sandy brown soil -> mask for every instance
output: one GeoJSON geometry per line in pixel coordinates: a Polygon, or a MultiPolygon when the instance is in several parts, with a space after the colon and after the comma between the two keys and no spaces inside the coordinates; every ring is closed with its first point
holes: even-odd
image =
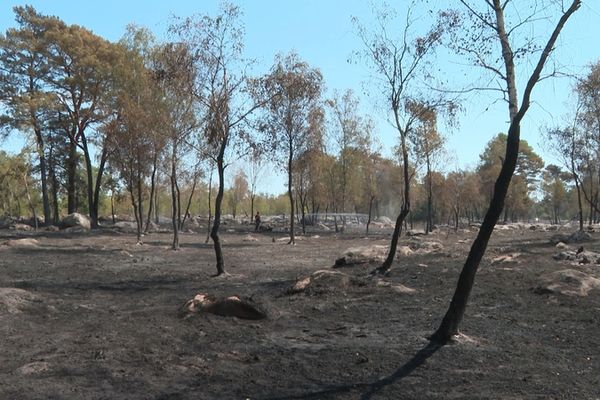
{"type": "MultiPolygon", "coordinates": [[[[497,231],[481,267],[462,328],[464,333],[455,343],[439,349],[427,347],[426,336],[434,331],[445,311],[474,232],[438,233],[432,237],[443,244],[443,249],[399,257],[390,276],[380,283],[363,279],[375,264],[362,264],[336,269],[357,278],[343,287],[327,281],[305,293],[285,294],[296,281],[320,269],[330,269],[343,250],[356,246],[389,244],[385,234],[367,240],[358,235],[306,237],[291,247],[267,234],[252,234],[258,241],[248,241],[247,232],[224,233],[226,265],[231,276],[215,278],[212,246],[204,243],[204,235],[183,234],[181,251],[169,251],[169,234],[151,234],[138,246],[133,235],[107,231],[88,233],[18,233],[0,230],[0,242],[26,237],[39,242],[0,244],[0,399],[513,399],[600,399],[600,287],[595,287],[593,277],[600,278],[600,265],[553,260],[557,249],[548,242],[552,233],[526,230],[497,231]],[[220,296],[236,295],[252,299],[268,313],[268,319],[253,321],[202,313],[181,315],[177,310],[199,292],[220,296]],[[591,281],[587,295],[563,294],[540,286],[550,273],[567,269],[583,272],[591,281]],[[410,294],[396,288],[400,284],[416,290],[410,294]],[[502,255],[513,255],[506,260],[491,260],[502,255]]],[[[586,250],[600,250],[600,242],[585,243],[586,250]]],[[[579,285],[573,278],[565,278],[564,285],[579,285]]]]}

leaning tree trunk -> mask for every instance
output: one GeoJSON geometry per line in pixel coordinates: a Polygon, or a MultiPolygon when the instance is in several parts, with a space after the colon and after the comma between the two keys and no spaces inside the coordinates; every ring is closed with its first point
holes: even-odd
{"type": "Polygon", "coordinates": [[[516,164],[518,154],[520,130],[519,122],[514,120],[509,130],[507,144],[506,157],[499,176],[495,184],[495,189],[489,207],[477,236],[472,246],[459,278],[456,290],[448,310],[439,328],[431,337],[432,342],[447,343],[454,335],[458,334],[458,326],[462,320],[478,268],[485,251],[494,228],[502,212],[506,195],[516,164]]]}
{"type": "Polygon", "coordinates": [[[529,107],[531,92],[538,81],[545,63],[553,48],[559,34],[567,20],[580,7],[580,0],[574,0],[570,7],[561,17],[545,47],[524,91],[522,105],[519,110],[516,88],[515,70],[508,38],[505,28],[503,10],[499,0],[493,0],[497,23],[497,29],[502,48],[503,57],[505,64],[511,122],[508,132],[505,160],[495,184],[494,191],[489,207],[479,232],[472,246],[459,278],[453,298],[440,326],[429,339],[433,342],[444,344],[451,340],[453,336],[458,334],[459,325],[462,320],[478,268],[494,228],[501,214],[508,189],[515,169],[518,156],[520,137],[520,123],[529,107]]]}
{"type": "MultiPolygon", "coordinates": [[[[404,130],[401,134],[401,145],[403,161],[404,194],[403,202],[400,213],[397,218],[392,236],[389,252],[385,260],[382,265],[371,272],[372,275],[377,274],[387,274],[390,270],[396,254],[397,247],[403,224],[405,223],[406,218],[410,212],[410,182],[408,152],[406,141],[406,131],[404,130]]],[[[397,127],[399,125],[399,119],[396,114],[397,127]]]]}

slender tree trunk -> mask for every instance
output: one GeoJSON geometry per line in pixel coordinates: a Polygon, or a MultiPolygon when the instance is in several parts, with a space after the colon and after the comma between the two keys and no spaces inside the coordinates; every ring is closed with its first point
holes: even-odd
{"type": "Polygon", "coordinates": [[[81,141],[81,145],[84,155],[84,160],[86,168],[86,173],[87,183],[86,188],[88,204],[88,208],[91,221],[92,228],[98,228],[98,219],[97,210],[94,210],[94,192],[93,173],[91,157],[89,151],[87,143],[87,139],[84,133],[80,132],[81,141]]]}
{"type": "Polygon", "coordinates": [[[116,222],[115,217],[114,198],[114,192],[115,191],[111,190],[110,203],[111,201],[111,215],[113,226],[116,222]]]}
{"type": "Polygon", "coordinates": [[[93,195],[93,200],[92,205],[93,213],[96,217],[96,223],[95,227],[98,228],[99,208],[102,180],[106,164],[108,157],[108,150],[105,144],[102,149],[100,160],[96,177],[95,188],[93,195]]]}
{"type": "MultiPolygon", "coordinates": [[[[584,230],[584,224],[583,211],[581,194],[581,190],[578,178],[576,174],[574,178],[576,187],[578,204],[578,212],[579,226],[579,230],[582,231],[584,230]]],[[[573,165],[572,167],[574,171],[575,170],[573,165]]]]}
{"type": "Polygon", "coordinates": [[[427,211],[427,218],[425,234],[429,234],[432,230],[432,181],[431,168],[430,155],[427,151],[426,158],[427,177],[428,185],[427,211]]]}
{"type": "MultiPolygon", "coordinates": [[[[403,162],[404,194],[403,202],[400,213],[398,215],[392,236],[389,252],[385,260],[382,265],[370,273],[372,274],[387,274],[390,270],[396,254],[398,243],[402,228],[402,226],[410,212],[410,180],[409,169],[408,150],[406,144],[406,132],[404,129],[401,133],[401,146],[403,162]]],[[[400,126],[397,110],[395,110],[396,120],[397,126],[400,126]]]]}
{"type": "Polygon", "coordinates": [[[501,214],[510,183],[516,166],[518,156],[520,137],[520,123],[530,105],[531,92],[538,81],[545,63],[552,50],[560,32],[568,19],[580,6],[580,0],[574,0],[571,6],[561,17],[545,47],[535,68],[527,83],[524,93],[521,107],[519,110],[516,89],[515,69],[512,57],[513,55],[505,28],[503,9],[500,0],[493,0],[496,17],[498,35],[500,39],[506,71],[509,104],[510,126],[508,131],[506,153],[505,159],[494,187],[494,193],[480,230],[472,246],[460,276],[453,298],[440,326],[431,337],[431,341],[444,344],[457,334],[459,325],[462,320],[473,285],[476,273],[494,228],[501,214]]]}
{"type": "Polygon", "coordinates": [[[181,213],[181,193],[177,178],[175,175],[174,180],[175,188],[176,192],[177,210],[177,221],[178,225],[181,225],[182,220],[181,213]]]}
{"type": "Polygon", "coordinates": [[[137,226],[137,231],[138,243],[142,243],[143,218],[144,215],[143,210],[143,192],[141,171],[138,171],[137,176],[136,182],[137,186],[137,214],[136,218],[137,226]]]}
{"type": "Polygon", "coordinates": [[[224,174],[225,167],[224,162],[224,156],[227,143],[225,139],[221,145],[217,160],[217,168],[219,183],[219,187],[215,203],[215,209],[214,220],[211,232],[211,237],[213,241],[216,259],[217,276],[224,274],[225,270],[223,254],[219,234],[219,230],[221,221],[222,203],[224,195],[224,187],[225,183],[224,174]]]}
{"type": "Polygon", "coordinates": [[[208,217],[207,234],[206,238],[205,243],[208,243],[209,241],[211,231],[212,209],[212,199],[211,201],[212,195],[212,184],[213,170],[211,165],[210,175],[209,176],[208,198],[208,217]]]}
{"type": "Polygon", "coordinates": [[[179,250],[179,224],[178,217],[179,213],[178,208],[179,203],[177,200],[177,193],[176,189],[175,178],[176,168],[172,160],[171,170],[171,174],[170,178],[171,186],[172,210],[172,221],[173,233],[172,250],[179,250]]]}
{"type": "Polygon", "coordinates": [[[136,200],[136,196],[134,184],[133,182],[130,182],[128,186],[129,191],[132,205],[136,222],[136,230],[137,244],[141,244],[142,243],[141,238],[141,231],[140,226],[141,222],[139,218],[138,207],[137,201],[136,200]]]}
{"type": "Polygon", "coordinates": [[[34,227],[37,232],[38,229],[38,221],[36,211],[32,201],[29,189],[28,181],[27,180],[29,173],[29,171],[25,171],[27,172],[23,175],[24,186],[26,195],[28,201],[28,205],[32,214],[34,223],[34,227]]]}
{"type": "Polygon", "coordinates": [[[56,176],[55,165],[53,150],[53,146],[50,146],[49,157],[49,177],[51,181],[52,189],[53,218],[53,223],[58,226],[60,219],[58,199],[58,184],[56,176]]]}
{"type": "Polygon", "coordinates": [[[375,196],[371,196],[370,199],[369,204],[368,215],[368,219],[366,225],[366,229],[365,236],[367,236],[368,238],[369,232],[369,227],[372,219],[372,215],[373,205],[375,198],[375,196]]]}
{"type": "Polygon", "coordinates": [[[194,173],[193,185],[192,186],[191,192],[188,198],[185,211],[179,228],[182,229],[186,221],[186,220],[190,214],[190,210],[193,197],[195,193],[195,190],[197,186],[198,177],[198,173],[194,173]]]}
{"type": "Polygon", "coordinates": [[[69,153],[67,163],[67,213],[71,214],[77,211],[76,189],[76,184],[77,162],[78,160],[76,143],[74,139],[70,138],[69,145],[69,153]]]}
{"type": "MultiPolygon", "coordinates": [[[[159,191],[159,185],[156,185],[154,195],[154,216],[155,222],[158,226],[160,222],[160,211],[159,198],[160,200],[159,191]]],[[[158,177],[157,180],[158,182],[158,177]]]]}
{"type": "Polygon", "coordinates": [[[254,204],[256,195],[253,191],[250,196],[251,204],[251,210],[250,215],[252,218],[255,214],[254,213],[254,204]]]}
{"type": "Polygon", "coordinates": [[[290,138],[289,144],[288,163],[288,195],[290,202],[290,239],[288,243],[293,245],[295,244],[294,221],[295,217],[294,212],[294,202],[292,180],[293,154],[292,142],[290,138]]]}
{"type": "Polygon", "coordinates": [[[158,154],[159,153],[155,152],[153,158],[150,188],[149,204],[147,216],[144,229],[144,233],[146,234],[148,233],[153,211],[154,211],[155,203],[156,178],[156,173],[158,165],[158,154]]]}
{"type": "Polygon", "coordinates": [[[49,225],[51,220],[51,213],[48,194],[47,179],[47,171],[44,142],[41,130],[39,128],[35,128],[36,143],[40,169],[41,188],[42,194],[42,199],[44,218],[44,225],[49,225]]]}

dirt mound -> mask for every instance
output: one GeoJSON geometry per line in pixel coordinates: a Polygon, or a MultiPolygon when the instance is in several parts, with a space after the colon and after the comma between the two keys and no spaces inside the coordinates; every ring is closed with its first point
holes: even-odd
{"type": "Polygon", "coordinates": [[[352,286],[361,286],[365,284],[364,282],[349,275],[337,271],[325,270],[319,270],[307,277],[297,281],[286,293],[290,295],[300,293],[311,294],[320,294],[330,292],[336,292],[347,289],[352,286]]]}
{"type": "Polygon", "coordinates": [[[409,246],[412,250],[416,252],[421,254],[425,254],[438,251],[444,248],[443,244],[437,241],[425,241],[417,240],[416,241],[417,237],[413,237],[409,246]]]}
{"type": "Polygon", "coordinates": [[[258,242],[258,238],[255,237],[249,234],[242,239],[243,242],[258,242]]]}
{"type": "Polygon", "coordinates": [[[403,294],[411,294],[416,292],[416,290],[414,289],[401,284],[394,284],[390,282],[380,279],[379,278],[376,282],[376,286],[390,288],[392,291],[403,294]]]}
{"type": "Polygon", "coordinates": [[[263,319],[267,317],[266,313],[259,308],[254,302],[248,299],[243,299],[237,296],[231,296],[223,298],[219,298],[209,295],[200,293],[184,304],[180,311],[183,316],[188,315],[191,313],[205,312],[223,316],[231,316],[243,319],[247,319],[254,320],[263,319]]]}
{"type": "MultiPolygon", "coordinates": [[[[389,247],[384,245],[374,245],[372,246],[365,246],[349,248],[344,252],[340,258],[336,259],[334,267],[346,266],[359,264],[372,263],[382,263],[386,258],[389,251],[389,247]]],[[[408,256],[414,252],[407,246],[398,246],[396,254],[398,256],[408,256]]]]}
{"type": "Polygon", "coordinates": [[[542,282],[532,290],[539,294],[555,293],[572,296],[587,296],[591,289],[600,289],[600,279],[592,275],[573,269],[568,269],[554,272],[541,276],[542,282]]]}
{"type": "Polygon", "coordinates": [[[35,239],[31,238],[23,238],[21,239],[11,239],[5,242],[4,241],[4,245],[11,247],[35,247],[39,246],[39,241],[35,239]]]}
{"type": "Polygon", "coordinates": [[[31,306],[32,302],[36,301],[36,296],[29,292],[28,291],[16,288],[0,288],[0,312],[6,311],[10,314],[16,314],[20,313],[25,309],[31,306]]]}

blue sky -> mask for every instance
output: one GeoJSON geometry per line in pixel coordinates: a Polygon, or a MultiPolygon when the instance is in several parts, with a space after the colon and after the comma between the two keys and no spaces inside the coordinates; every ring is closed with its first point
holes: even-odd
{"type": "MultiPolygon", "coordinates": [[[[258,71],[267,72],[277,52],[297,51],[301,57],[323,72],[328,90],[352,88],[359,94],[368,83],[369,71],[363,65],[347,62],[349,55],[361,46],[350,19],[355,16],[368,25],[372,18],[370,2],[363,0],[298,0],[294,1],[268,0],[235,1],[243,9],[246,32],[246,54],[259,60],[258,71]]],[[[179,0],[163,1],[103,1],[43,0],[22,2],[8,0],[0,3],[0,32],[15,24],[12,9],[14,5],[30,4],[44,14],[56,15],[66,22],[79,24],[110,40],[119,40],[127,24],[132,22],[150,28],[159,39],[164,38],[171,15],[186,16],[196,13],[215,13],[220,2],[212,0],[188,1],[179,0]]],[[[453,129],[440,128],[448,136],[448,152],[454,156],[446,164],[449,168],[474,166],[486,143],[498,132],[505,132],[507,128],[507,110],[505,102],[498,101],[495,94],[472,94],[463,100],[463,110],[458,127],[453,129]]],[[[583,6],[568,23],[559,41],[556,56],[566,72],[582,74],[588,64],[600,60],[600,52],[597,41],[600,36],[600,1],[584,0],[583,6]]],[[[569,109],[572,81],[565,78],[544,81],[535,90],[533,96],[534,103],[523,125],[522,135],[547,161],[552,161],[540,138],[540,126],[560,123],[569,109]]],[[[386,154],[396,142],[397,136],[386,121],[384,113],[378,110],[372,97],[363,97],[362,110],[376,118],[380,140],[386,154]]],[[[440,64],[453,62],[445,67],[450,72],[457,68],[456,60],[440,60],[440,64]]],[[[391,1],[392,6],[404,7],[407,1],[391,1]]],[[[447,1],[428,1],[433,5],[456,3],[447,1]]],[[[3,146],[16,147],[19,142],[14,141],[3,146]]],[[[525,84],[523,76],[520,83],[522,88],[525,84]]],[[[468,74],[478,74],[475,69],[468,74]]]]}

